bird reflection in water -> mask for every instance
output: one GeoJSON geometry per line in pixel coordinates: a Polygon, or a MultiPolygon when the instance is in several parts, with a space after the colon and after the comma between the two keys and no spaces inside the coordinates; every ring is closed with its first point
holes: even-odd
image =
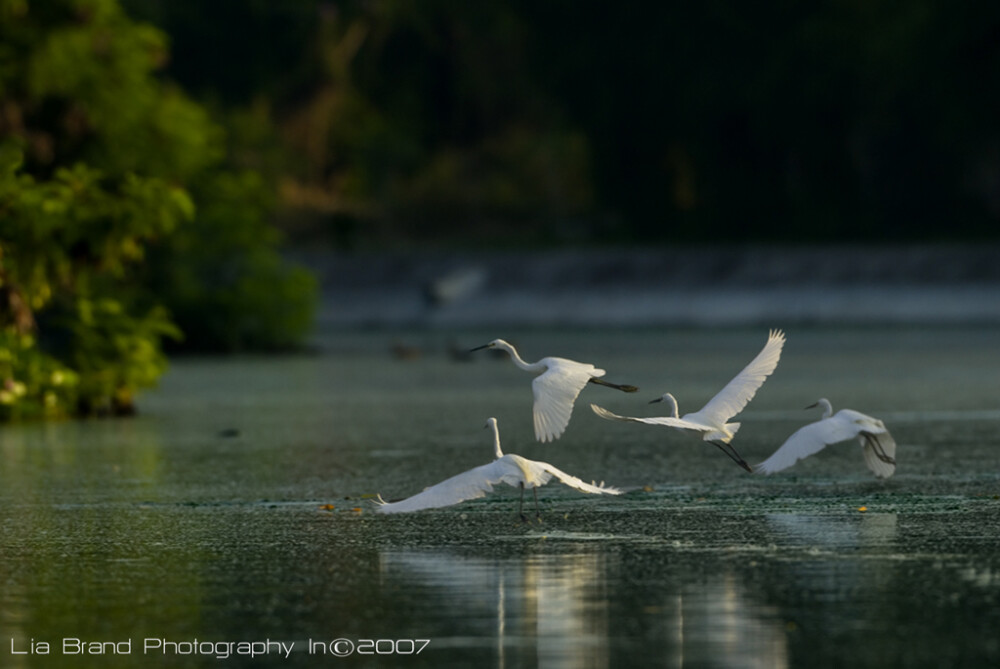
{"type": "MultiPolygon", "coordinates": [[[[595,667],[624,666],[639,662],[679,666],[712,663],[722,666],[783,667],[789,664],[784,624],[776,613],[753,599],[731,571],[705,581],[669,568],[651,582],[637,583],[624,572],[635,567],[634,559],[625,567],[619,553],[585,549],[580,552],[501,558],[470,556],[439,550],[384,551],[380,556],[382,587],[420,592],[414,613],[439,632],[433,643],[441,651],[449,647],[489,649],[498,666],[595,667]]],[[[664,556],[655,550],[647,556],[662,570],[664,556]]]]}
{"type": "Polygon", "coordinates": [[[608,666],[609,606],[604,580],[609,556],[602,553],[528,556],[522,559],[497,559],[463,556],[441,551],[388,551],[381,554],[380,569],[384,585],[404,581],[408,588],[430,589],[433,594],[426,602],[428,616],[441,616],[454,611],[455,618],[435,621],[454,636],[434,639],[435,647],[495,646],[498,667],[537,664],[544,666],[608,666]]]}

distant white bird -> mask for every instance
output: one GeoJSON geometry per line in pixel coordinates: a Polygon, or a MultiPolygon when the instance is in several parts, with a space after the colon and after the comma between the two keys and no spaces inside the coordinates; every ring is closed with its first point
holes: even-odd
{"type": "Polygon", "coordinates": [[[597,415],[610,420],[629,421],[695,431],[702,433],[704,441],[714,444],[747,471],[754,471],[730,444],[741,424],[726,422],[740,412],[753,397],[764,382],[777,366],[785,339],[783,332],[779,330],[771,330],[767,342],[755,358],[699,411],[680,416],[677,402],[671,393],[667,393],[651,402],[665,401],[671,409],[671,416],[645,418],[620,416],[593,404],[591,408],[597,415]]]}
{"type": "Polygon", "coordinates": [[[531,488],[535,498],[536,516],[538,516],[537,487],[547,484],[553,476],[565,485],[586,493],[619,495],[623,492],[619,489],[596,484],[589,484],[545,462],[532,461],[515,454],[504,454],[501,449],[497,420],[491,416],[485,426],[493,430],[496,460],[454,476],[401,501],[388,503],[378,496],[378,512],[385,513],[409,512],[423,509],[449,506],[468,500],[483,497],[492,491],[495,484],[504,483],[521,489],[519,512],[522,519],[526,520],[523,511],[524,489],[531,488]]]}
{"type": "Polygon", "coordinates": [[[475,351],[488,348],[506,351],[516,366],[530,372],[543,372],[532,381],[534,398],[533,413],[535,436],[538,441],[549,442],[559,438],[568,425],[576,398],[588,382],[609,387],[625,392],[635,392],[639,389],[635,386],[613,384],[600,379],[606,372],[589,364],[557,357],[545,357],[534,363],[525,362],[512,345],[502,339],[497,339],[471,350],[475,351]]]}
{"type": "Polygon", "coordinates": [[[755,471],[766,474],[777,472],[793,465],[799,460],[819,452],[828,445],[858,437],[867,466],[879,478],[887,478],[893,475],[896,465],[895,457],[896,443],[882,421],[850,409],[839,410],[834,416],[831,404],[826,398],[822,398],[807,408],[823,407],[823,414],[821,420],[804,426],[795,432],[768,459],[756,466],[755,471]]]}
{"type": "Polygon", "coordinates": [[[473,266],[459,268],[426,282],[423,291],[425,302],[429,307],[440,307],[465,298],[480,290],[485,283],[487,276],[486,270],[480,267],[473,266]]]}

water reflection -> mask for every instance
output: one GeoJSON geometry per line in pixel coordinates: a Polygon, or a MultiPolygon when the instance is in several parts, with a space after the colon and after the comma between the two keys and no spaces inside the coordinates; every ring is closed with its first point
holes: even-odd
{"type": "Polygon", "coordinates": [[[859,511],[855,516],[834,516],[826,517],[812,514],[790,513],[773,513],[765,515],[765,519],[772,530],[777,543],[816,551],[827,550],[890,548],[895,544],[898,532],[897,513],[871,513],[859,511]]]}
{"type": "MultiPolygon", "coordinates": [[[[632,570],[646,570],[632,559],[625,566],[615,551],[588,547],[579,552],[495,558],[433,550],[384,550],[380,555],[381,589],[420,592],[421,605],[417,615],[430,617],[452,636],[434,639],[434,647],[493,647],[498,666],[605,667],[631,662],[681,667],[710,660],[722,666],[761,667],[784,667],[789,664],[784,630],[776,611],[751,599],[734,573],[728,571],[699,582],[689,582],[689,566],[677,566],[676,578],[636,584],[632,570]]],[[[659,565],[662,555],[655,551],[645,557],[659,565]]]]}
{"type": "Polygon", "coordinates": [[[688,589],[688,594],[677,596],[675,621],[676,635],[679,640],[675,666],[684,666],[687,659],[691,664],[701,665],[708,658],[721,666],[734,667],[764,667],[780,669],[789,666],[786,637],[783,626],[777,622],[777,609],[763,606],[750,598],[733,575],[728,574],[719,581],[688,589]]]}
{"type": "MultiPolygon", "coordinates": [[[[431,607],[441,612],[460,611],[463,618],[493,619],[492,630],[485,636],[494,638],[498,665],[519,666],[532,655],[547,666],[607,666],[608,604],[606,577],[610,556],[604,553],[529,556],[523,559],[496,559],[462,556],[440,551],[389,551],[381,554],[380,571],[386,588],[402,581],[407,588],[420,587],[437,606],[431,607]]],[[[435,639],[435,647],[487,643],[484,639],[435,639]]]]}
{"type": "Polygon", "coordinates": [[[764,516],[781,554],[787,562],[779,577],[785,582],[780,587],[799,592],[801,597],[814,599],[819,606],[810,615],[821,619],[830,618],[824,624],[828,629],[844,624],[851,627],[866,620],[872,631],[886,631],[891,627],[885,622],[891,618],[893,594],[901,586],[899,560],[905,556],[897,552],[898,519],[896,513],[876,513],[858,512],[850,515],[825,516],[812,514],[775,513],[764,516]],[[844,609],[850,610],[865,608],[864,614],[843,615],[844,609]]]}

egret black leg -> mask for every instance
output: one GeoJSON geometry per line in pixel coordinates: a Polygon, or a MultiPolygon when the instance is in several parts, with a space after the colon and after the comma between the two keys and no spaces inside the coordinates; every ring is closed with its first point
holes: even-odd
{"type": "Polygon", "coordinates": [[[871,447],[877,458],[888,464],[895,465],[896,463],[895,459],[886,454],[877,436],[869,433],[863,433],[867,445],[871,447]]]}
{"type": "Polygon", "coordinates": [[[519,515],[522,521],[526,523],[529,522],[526,516],[523,511],[524,491],[524,484],[522,481],[519,485],[521,493],[519,503],[519,515]]]}
{"type": "Polygon", "coordinates": [[[537,492],[537,487],[532,488],[533,492],[535,506],[536,514],[536,519],[541,520],[539,507],[538,503],[537,492]]]}
{"type": "Polygon", "coordinates": [[[752,467],[746,462],[730,444],[725,444],[721,442],[711,441],[710,443],[714,444],[740,466],[747,471],[752,473],[753,471],[752,467]]]}

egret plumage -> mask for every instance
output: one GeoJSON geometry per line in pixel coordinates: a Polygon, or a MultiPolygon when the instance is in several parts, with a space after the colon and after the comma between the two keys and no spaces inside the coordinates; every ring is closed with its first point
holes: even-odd
{"type": "Polygon", "coordinates": [[[704,441],[714,444],[747,471],[754,471],[730,444],[740,426],[740,422],[728,423],[730,419],[743,410],[778,364],[785,338],[781,330],[770,330],[767,342],[755,358],[699,411],[680,416],[677,401],[669,392],[651,402],[664,402],[670,407],[671,415],[661,417],[632,417],[620,416],[591,403],[592,410],[599,416],[605,419],[666,426],[701,433],[704,441]]]}
{"type": "Polygon", "coordinates": [[[424,509],[451,506],[464,501],[483,497],[493,491],[493,486],[502,483],[521,489],[519,512],[521,518],[526,520],[523,511],[524,489],[531,488],[535,498],[536,516],[538,515],[537,488],[547,483],[554,477],[561,483],[585,493],[618,495],[623,492],[616,488],[594,483],[589,484],[547,463],[527,459],[515,454],[504,454],[501,449],[499,431],[496,418],[490,417],[485,427],[493,429],[495,460],[447,479],[401,501],[386,503],[381,496],[377,497],[377,511],[383,513],[411,512],[424,509]]]}
{"type": "Polygon", "coordinates": [[[589,383],[606,386],[625,392],[635,392],[639,389],[634,386],[609,383],[601,379],[607,372],[592,365],[558,357],[545,357],[532,364],[524,361],[513,346],[502,339],[495,339],[489,343],[471,350],[496,349],[507,352],[515,365],[526,371],[540,373],[531,383],[534,397],[533,414],[534,428],[536,439],[544,443],[558,439],[564,432],[569,422],[575,401],[582,389],[589,383]]]}
{"type": "Polygon", "coordinates": [[[754,469],[759,473],[770,474],[788,468],[799,460],[819,452],[827,446],[857,437],[861,445],[865,462],[877,478],[887,478],[893,475],[896,465],[895,455],[896,443],[882,421],[851,409],[843,409],[834,414],[831,403],[824,397],[806,409],[820,407],[824,410],[820,420],[806,425],[796,431],[768,458],[754,469]]]}

